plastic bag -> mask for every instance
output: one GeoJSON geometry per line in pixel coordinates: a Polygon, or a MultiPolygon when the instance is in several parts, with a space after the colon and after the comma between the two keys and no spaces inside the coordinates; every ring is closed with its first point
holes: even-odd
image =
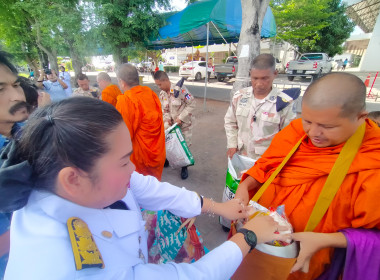
{"type": "MultiPolygon", "coordinates": [[[[228,168],[226,176],[226,182],[222,198],[222,202],[225,202],[234,198],[236,191],[241,179],[242,175],[255,164],[255,160],[248,157],[242,156],[235,153],[231,160],[228,156],[228,168]]],[[[231,221],[224,218],[220,216],[220,223],[225,227],[230,228],[231,221]]]]}
{"type": "Polygon", "coordinates": [[[147,210],[142,210],[142,214],[143,218],[146,222],[146,228],[148,232],[148,254],[149,263],[160,264],[170,262],[183,263],[190,263],[199,260],[208,251],[203,245],[203,239],[193,223],[189,223],[181,228],[181,226],[187,219],[177,216],[166,210],[161,210],[156,212],[147,210]]]}
{"type": "Polygon", "coordinates": [[[165,131],[165,137],[166,157],[169,163],[172,168],[176,168],[194,165],[194,159],[191,153],[183,136],[180,127],[176,124],[174,124],[165,131]]]}

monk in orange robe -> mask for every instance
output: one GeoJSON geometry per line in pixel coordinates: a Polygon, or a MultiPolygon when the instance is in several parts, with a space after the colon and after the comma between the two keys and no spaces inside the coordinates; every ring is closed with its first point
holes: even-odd
{"type": "Polygon", "coordinates": [[[133,153],[130,160],[136,165],[136,171],[144,175],[152,175],[160,181],[166,156],[165,147],[165,137],[163,119],[161,105],[159,98],[149,87],[139,85],[139,78],[138,73],[135,67],[129,64],[122,64],[119,68],[117,75],[120,87],[125,94],[118,96],[116,108],[122,115],[125,122],[130,132],[133,148],[133,153]]]}
{"type": "Polygon", "coordinates": [[[117,97],[122,94],[122,93],[117,85],[112,84],[111,78],[108,74],[104,72],[100,72],[97,77],[97,82],[102,92],[101,93],[101,100],[102,100],[109,103],[115,107],[117,102],[117,97]]]}
{"type": "Polygon", "coordinates": [[[306,134],[307,136],[258,201],[262,205],[266,207],[276,207],[280,205],[285,205],[285,212],[294,228],[294,240],[300,241],[300,253],[288,279],[299,279],[304,280],[315,279],[329,267],[334,248],[347,248],[347,241],[344,234],[338,231],[344,229],[380,229],[380,212],[378,208],[380,197],[379,185],[380,179],[380,130],[375,123],[366,118],[365,104],[366,88],[362,81],[355,76],[347,73],[333,73],[323,77],[311,84],[305,93],[302,103],[302,119],[297,119],[276,135],[268,149],[250,170],[244,175],[236,193],[236,198],[240,198],[246,203],[277,168],[282,161],[299,140],[306,134]],[[363,141],[346,175],[344,180],[325,214],[313,232],[303,232],[319,195],[330,172],[344,144],[364,122],[366,130],[363,141]]]}

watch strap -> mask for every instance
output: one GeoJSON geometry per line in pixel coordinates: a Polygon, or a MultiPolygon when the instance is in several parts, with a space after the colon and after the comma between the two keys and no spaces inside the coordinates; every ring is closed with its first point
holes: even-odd
{"type": "Polygon", "coordinates": [[[256,234],[252,231],[244,228],[242,228],[238,230],[237,233],[242,233],[244,236],[244,238],[247,243],[250,247],[249,253],[256,247],[257,243],[257,238],[256,234]],[[250,235],[254,238],[252,240],[250,239],[248,235],[250,235]]]}

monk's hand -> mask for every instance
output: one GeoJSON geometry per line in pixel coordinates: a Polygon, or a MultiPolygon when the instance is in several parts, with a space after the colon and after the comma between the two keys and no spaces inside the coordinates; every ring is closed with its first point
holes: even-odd
{"type": "Polygon", "coordinates": [[[256,233],[257,239],[257,243],[264,243],[269,242],[274,240],[278,240],[288,242],[291,238],[290,234],[279,234],[274,232],[282,231],[286,231],[288,227],[284,226],[280,226],[272,217],[259,214],[253,218],[248,221],[244,226],[244,228],[251,230],[256,233]]]}
{"type": "Polygon", "coordinates": [[[179,126],[180,125],[182,124],[182,121],[178,118],[177,117],[176,122],[179,126]]]}
{"type": "Polygon", "coordinates": [[[323,241],[322,235],[324,235],[320,233],[308,232],[301,232],[297,233],[292,233],[292,237],[294,241],[300,241],[300,252],[296,262],[291,271],[294,272],[300,270],[305,273],[309,272],[309,267],[310,261],[312,257],[316,252],[325,247],[323,241]]]}
{"type": "Polygon", "coordinates": [[[330,233],[301,232],[299,233],[293,233],[292,237],[294,241],[300,241],[300,252],[296,263],[292,269],[292,272],[300,270],[304,272],[308,272],[310,260],[313,255],[318,251],[325,248],[347,248],[347,240],[345,236],[342,232],[330,233]]]}
{"type": "Polygon", "coordinates": [[[227,151],[227,156],[230,158],[232,158],[235,153],[237,152],[237,148],[229,148],[227,151]]]}
{"type": "Polygon", "coordinates": [[[220,215],[229,220],[246,219],[248,216],[248,212],[253,208],[249,206],[248,206],[243,203],[241,199],[233,199],[223,203],[220,203],[220,215]]]}

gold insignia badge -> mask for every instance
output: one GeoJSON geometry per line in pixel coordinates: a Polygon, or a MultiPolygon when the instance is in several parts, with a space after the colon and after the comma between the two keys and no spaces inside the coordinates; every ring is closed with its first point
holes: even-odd
{"type": "Polygon", "coordinates": [[[73,252],[75,260],[76,270],[81,270],[81,269],[98,267],[99,268],[104,268],[104,263],[100,253],[98,249],[91,233],[87,225],[84,221],[76,217],[72,217],[67,220],[67,225],[72,247],[73,252]]]}

